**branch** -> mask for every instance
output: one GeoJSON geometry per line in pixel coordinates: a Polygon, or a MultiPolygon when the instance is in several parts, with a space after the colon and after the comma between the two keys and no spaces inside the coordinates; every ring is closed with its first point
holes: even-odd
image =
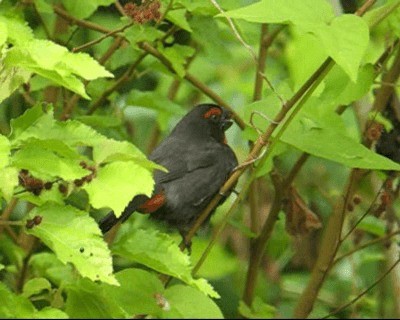
{"type": "Polygon", "coordinates": [[[105,34],[97,39],[93,40],[82,45],[74,48],[73,47],[72,52],[77,52],[99,43],[105,39],[111,36],[114,36],[119,33],[122,32],[133,25],[136,22],[132,21],[131,22],[124,26],[115,30],[109,32],[105,34]]]}
{"type": "Polygon", "coordinates": [[[327,315],[321,319],[326,319],[340,312],[356,302],[372,289],[388,275],[398,264],[399,264],[400,260],[399,258],[385,273],[378,278],[375,282],[349,302],[343,305],[327,315]]]}
{"type": "MultiPolygon", "coordinates": [[[[100,25],[84,20],[79,19],[72,16],[69,13],[57,6],[53,6],[53,9],[56,14],[73,24],[75,24],[82,27],[97,31],[103,33],[107,34],[112,32],[113,31],[106,28],[105,28],[100,25]]],[[[118,35],[114,34],[112,36],[116,37],[118,35]]]]}
{"type": "Polygon", "coordinates": [[[366,242],[356,247],[342,255],[338,257],[333,261],[333,265],[336,264],[343,259],[351,255],[372,245],[387,241],[387,240],[400,233],[400,229],[396,231],[392,232],[382,237],[377,238],[366,242]]]}
{"type": "MultiPolygon", "coordinates": [[[[207,86],[188,72],[184,75],[184,79],[188,80],[191,84],[197,88],[202,92],[213,100],[219,105],[231,111],[233,115],[235,121],[242,130],[246,126],[244,122],[236,112],[219,96],[207,86]]],[[[165,57],[154,47],[147,42],[139,43],[139,47],[148,53],[155,57],[168,68],[170,72],[176,74],[176,73],[171,64],[169,60],[165,57]]]]}

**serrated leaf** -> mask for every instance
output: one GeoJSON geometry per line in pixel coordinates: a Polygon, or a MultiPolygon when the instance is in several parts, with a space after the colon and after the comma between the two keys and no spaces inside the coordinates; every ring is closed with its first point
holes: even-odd
{"type": "Polygon", "coordinates": [[[22,44],[28,41],[33,39],[33,32],[26,21],[22,21],[15,18],[0,16],[0,22],[4,23],[7,27],[7,37],[10,43],[14,44],[15,45],[22,44]]]}
{"type": "Polygon", "coordinates": [[[159,94],[155,92],[141,92],[136,90],[132,90],[127,98],[127,104],[138,106],[151,109],[157,111],[158,115],[156,119],[161,129],[162,130],[166,130],[168,126],[170,118],[178,115],[182,117],[185,113],[185,110],[179,105],[173,102],[169,99],[163,95],[159,94]]]}
{"type": "Polygon", "coordinates": [[[28,298],[32,296],[40,293],[45,290],[50,291],[51,289],[51,283],[45,278],[32,278],[25,283],[23,287],[22,294],[24,296],[28,298]]]}
{"type": "Polygon", "coordinates": [[[153,230],[146,230],[138,229],[133,233],[127,234],[121,237],[112,247],[112,251],[119,255],[142,264],[148,267],[164,274],[170,275],[179,279],[186,283],[195,287],[204,293],[212,297],[219,297],[218,293],[214,291],[212,287],[207,283],[205,279],[194,279],[191,274],[191,267],[189,257],[181,251],[175,242],[169,235],[153,230]]]}
{"type": "Polygon", "coordinates": [[[215,302],[201,292],[191,287],[180,285],[174,285],[165,290],[164,296],[169,306],[169,310],[164,310],[162,318],[173,319],[183,318],[186,319],[220,319],[224,318],[223,314],[215,302]]]}
{"type": "Polygon", "coordinates": [[[357,72],[362,58],[369,42],[369,30],[368,26],[363,19],[357,16],[345,14],[334,18],[332,7],[326,1],[322,0],[315,1],[311,0],[302,1],[298,0],[262,0],[262,1],[246,7],[226,12],[225,14],[232,18],[238,18],[253,22],[266,23],[275,23],[292,24],[304,32],[308,32],[313,34],[317,37],[327,54],[348,74],[352,81],[356,81],[357,72]]]}
{"type": "Polygon", "coordinates": [[[9,97],[16,89],[20,88],[21,84],[26,83],[31,76],[31,72],[18,67],[4,67],[2,62],[0,59],[0,102],[9,97]]]}
{"type": "Polygon", "coordinates": [[[65,69],[69,69],[73,73],[82,77],[87,80],[91,80],[103,77],[114,77],[113,74],[108,71],[94,59],[89,55],[85,53],[79,52],[81,53],[75,53],[67,52],[64,56],[62,60],[62,64],[65,69]]]}
{"type": "Polygon", "coordinates": [[[5,167],[9,162],[9,157],[11,149],[9,140],[4,136],[0,134],[0,169],[5,167]]]}
{"type": "Polygon", "coordinates": [[[75,17],[79,19],[84,19],[92,15],[96,10],[99,6],[107,6],[114,2],[113,0],[86,0],[83,2],[79,0],[62,0],[63,5],[64,5],[68,12],[72,14],[75,17]]]}
{"type": "Polygon", "coordinates": [[[126,318],[130,315],[124,313],[122,309],[116,301],[113,298],[108,296],[104,288],[103,284],[92,282],[87,279],[80,279],[70,284],[66,287],[67,293],[67,297],[65,305],[65,309],[70,318],[81,319],[101,319],[126,318]]]}
{"type": "Polygon", "coordinates": [[[112,209],[117,217],[119,216],[131,200],[138,194],[143,194],[150,196],[153,190],[154,182],[151,171],[138,165],[132,161],[116,161],[98,169],[96,178],[91,182],[83,186],[83,189],[88,193],[91,205],[95,208],[100,208],[107,207],[112,209]]]}
{"type": "Polygon", "coordinates": [[[41,147],[35,143],[30,144],[28,143],[13,155],[12,160],[13,166],[20,169],[26,169],[32,172],[34,176],[41,178],[48,179],[54,177],[59,177],[65,180],[71,180],[78,179],[91,173],[79,165],[79,160],[75,159],[67,158],[61,156],[51,150],[41,147]]]}
{"type": "Polygon", "coordinates": [[[48,127],[52,126],[54,122],[52,115],[52,111],[40,104],[36,104],[36,105],[28,109],[20,116],[11,120],[10,122],[11,126],[11,130],[10,139],[13,140],[20,136],[26,130],[32,126],[38,121],[43,121],[43,117],[46,121],[45,125],[48,127]]]}
{"type": "Polygon", "coordinates": [[[22,296],[19,296],[13,293],[2,283],[0,283],[0,299],[2,302],[0,305],[0,317],[5,318],[30,318],[35,311],[34,307],[28,299],[22,296]]]}
{"type": "Polygon", "coordinates": [[[83,53],[72,53],[68,51],[66,47],[61,46],[51,41],[38,39],[33,40],[23,43],[10,49],[7,54],[4,61],[5,65],[9,67],[19,67],[38,74],[53,81],[58,84],[63,86],[79,94],[83,97],[89,99],[85,91],[84,84],[76,77],[79,76],[91,80],[101,77],[109,77],[113,75],[107,71],[95,60],[88,55],[83,53]]]}
{"type": "Polygon", "coordinates": [[[19,181],[18,180],[18,171],[16,168],[12,167],[7,167],[0,169],[0,190],[2,195],[7,202],[9,202],[13,196],[14,190],[17,186],[19,181]]]}
{"type": "Polygon", "coordinates": [[[262,0],[262,1],[237,9],[225,12],[225,14],[218,14],[219,17],[226,15],[232,18],[237,18],[252,22],[265,23],[291,23],[300,27],[307,31],[314,29],[315,27],[329,22],[335,17],[331,6],[324,0],[262,0]]]}
{"type": "Polygon", "coordinates": [[[187,59],[195,53],[195,49],[191,47],[182,45],[174,44],[174,46],[168,47],[159,47],[158,49],[170,62],[177,75],[182,78],[184,77],[185,73],[185,66],[187,59]]]}
{"type": "Polygon", "coordinates": [[[251,307],[248,306],[242,301],[239,302],[239,306],[238,310],[240,314],[244,317],[248,319],[261,319],[272,318],[274,317],[276,312],[276,308],[270,305],[265,303],[257,296],[256,295],[253,302],[251,307]]]}
{"type": "Polygon", "coordinates": [[[8,36],[8,32],[7,25],[1,18],[0,21],[0,49],[6,41],[8,36]]]}
{"type": "Polygon", "coordinates": [[[161,315],[161,309],[157,302],[156,295],[164,292],[164,286],[156,274],[144,270],[129,268],[121,271],[115,274],[115,275],[121,286],[117,287],[108,285],[103,287],[108,297],[112,297],[127,314],[132,316],[144,314],[153,316],[157,318],[161,315]]]}
{"type": "Polygon", "coordinates": [[[151,169],[155,168],[162,169],[162,167],[154,163],[147,159],[145,155],[136,147],[132,144],[126,141],[119,141],[108,139],[99,143],[96,147],[93,152],[93,160],[99,164],[103,163],[107,163],[115,161],[129,161],[131,160],[135,163],[145,168],[151,169]]]}
{"type": "Polygon", "coordinates": [[[69,317],[62,311],[51,307],[46,307],[40,310],[37,310],[30,301],[29,299],[21,295],[17,295],[9,290],[3,283],[0,283],[0,299],[2,302],[0,305],[0,318],[11,318],[40,319],[46,319],[57,318],[64,319],[69,317]]]}
{"type": "Polygon", "coordinates": [[[175,10],[170,10],[167,12],[166,19],[170,20],[172,23],[189,32],[192,32],[192,30],[186,18],[186,12],[188,12],[184,9],[177,9],[175,10]]]}
{"type": "Polygon", "coordinates": [[[126,30],[125,31],[124,33],[131,45],[134,49],[137,49],[137,43],[143,41],[151,42],[163,36],[163,32],[156,28],[151,26],[135,24],[126,30]]]}
{"type": "Polygon", "coordinates": [[[28,217],[32,218],[37,215],[42,216],[42,222],[38,225],[31,229],[27,229],[26,232],[37,237],[51,249],[63,263],[72,263],[83,277],[87,277],[93,281],[98,280],[112,284],[119,284],[113,275],[112,261],[107,244],[103,241],[101,232],[98,227],[96,222],[85,212],[79,210],[71,206],[65,206],[49,203],[42,206],[34,208],[30,213],[28,217]]]}

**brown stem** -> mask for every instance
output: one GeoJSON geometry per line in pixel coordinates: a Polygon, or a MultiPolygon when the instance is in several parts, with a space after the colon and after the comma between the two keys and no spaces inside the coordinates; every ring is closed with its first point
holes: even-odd
{"type": "Polygon", "coordinates": [[[99,43],[105,39],[118,33],[122,32],[133,25],[134,23],[132,20],[131,22],[124,26],[120,28],[107,33],[97,39],[94,40],[86,43],[78,47],[73,48],[72,51],[75,52],[80,51],[84,49],[92,46],[99,43]]]}
{"type": "Polygon", "coordinates": [[[327,315],[321,319],[326,319],[340,312],[346,308],[353,304],[361,298],[372,289],[386,277],[398,264],[399,264],[400,260],[399,258],[395,263],[370,286],[359,294],[353,299],[349,302],[343,305],[327,315]]]}
{"type": "Polygon", "coordinates": [[[271,178],[273,182],[275,190],[275,193],[272,207],[260,233],[260,235],[254,242],[254,247],[252,251],[251,249],[250,256],[249,266],[248,268],[245,289],[243,295],[243,300],[247,305],[251,306],[253,300],[255,287],[257,282],[258,270],[261,260],[264,254],[265,245],[271,234],[281,208],[281,205],[284,193],[284,187],[280,178],[275,174],[271,174],[271,178]]]}
{"type": "MultiPolygon", "coordinates": [[[[241,129],[245,129],[245,124],[243,120],[239,116],[226,102],[207,86],[191,74],[187,72],[184,77],[187,80],[194,86],[217,103],[219,105],[229,110],[233,113],[233,117],[236,122],[241,129]]],[[[176,73],[171,64],[169,60],[162,55],[158,50],[148,43],[144,42],[139,45],[143,50],[157,58],[161,62],[168,68],[171,73],[176,73]]]]}
{"type": "MultiPolygon", "coordinates": [[[[73,24],[75,24],[82,27],[97,31],[102,33],[106,33],[106,34],[111,32],[113,31],[106,28],[105,28],[100,25],[84,20],[79,19],[72,16],[69,13],[57,6],[53,6],[53,9],[56,14],[73,24]]],[[[116,34],[112,35],[112,36],[116,37],[117,35],[116,34]]]]}
{"type": "Polygon", "coordinates": [[[384,242],[396,235],[400,234],[400,229],[396,231],[392,232],[382,237],[377,238],[366,242],[356,247],[342,255],[338,257],[334,260],[333,264],[336,264],[343,259],[351,255],[372,245],[373,245],[384,242]]]}
{"type": "Polygon", "coordinates": [[[138,58],[121,77],[117,79],[113,85],[106,89],[100,97],[95,101],[93,103],[89,109],[87,113],[89,115],[93,114],[97,109],[98,107],[102,105],[111,94],[117,90],[124,84],[131,79],[131,78],[134,74],[134,72],[136,68],[147,55],[146,53],[142,53],[138,58]]]}

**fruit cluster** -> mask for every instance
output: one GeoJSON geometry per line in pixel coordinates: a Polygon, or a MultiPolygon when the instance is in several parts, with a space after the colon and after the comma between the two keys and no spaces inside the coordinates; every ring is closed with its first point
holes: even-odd
{"type": "Polygon", "coordinates": [[[28,170],[24,169],[22,169],[19,173],[19,184],[22,186],[28,191],[38,196],[42,191],[43,189],[50,190],[52,186],[52,182],[43,182],[43,180],[34,177],[30,174],[28,170]]]}
{"type": "Polygon", "coordinates": [[[130,2],[124,5],[124,10],[126,15],[139,24],[143,24],[149,21],[158,21],[161,17],[160,9],[161,5],[158,0],[143,0],[139,6],[134,3],[130,2]]]}
{"type": "Polygon", "coordinates": [[[81,167],[85,169],[90,170],[91,172],[90,174],[83,177],[79,179],[75,179],[74,182],[75,186],[80,187],[85,183],[88,183],[92,181],[96,176],[96,168],[93,166],[88,165],[85,161],[81,161],[80,164],[81,167]]]}

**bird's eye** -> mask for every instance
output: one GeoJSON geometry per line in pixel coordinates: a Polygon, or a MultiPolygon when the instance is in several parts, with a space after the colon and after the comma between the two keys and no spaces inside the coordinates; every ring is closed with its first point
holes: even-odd
{"type": "Polygon", "coordinates": [[[219,115],[215,114],[212,114],[210,117],[211,120],[213,121],[217,121],[219,119],[219,115]]]}

